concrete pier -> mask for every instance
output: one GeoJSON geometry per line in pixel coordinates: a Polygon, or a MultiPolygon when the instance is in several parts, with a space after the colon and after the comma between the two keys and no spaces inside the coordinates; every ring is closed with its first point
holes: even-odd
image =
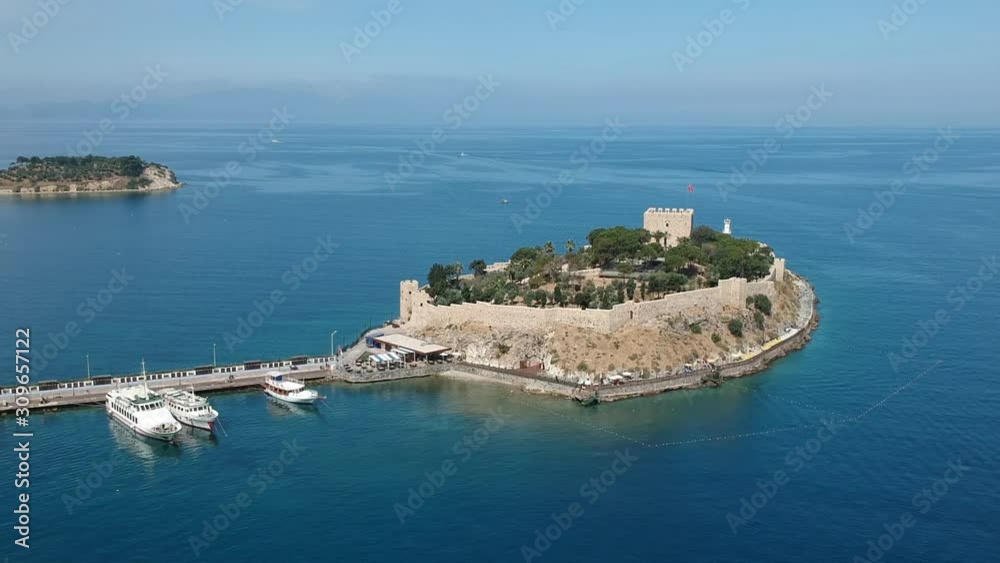
{"type": "MultiPolygon", "coordinates": [[[[141,376],[123,376],[114,380],[127,380],[111,383],[76,386],[84,381],[60,382],[64,386],[51,389],[34,389],[28,395],[30,401],[28,407],[33,411],[91,404],[103,404],[107,393],[115,388],[145,383],[151,389],[179,388],[199,392],[234,390],[261,387],[268,372],[277,371],[303,381],[311,381],[330,377],[331,373],[320,364],[313,364],[304,369],[292,370],[288,367],[237,371],[229,373],[215,373],[167,378],[153,378],[156,374],[147,375],[144,381],[141,376]]],[[[0,413],[12,412],[17,407],[13,390],[5,387],[0,394],[0,413]]]]}

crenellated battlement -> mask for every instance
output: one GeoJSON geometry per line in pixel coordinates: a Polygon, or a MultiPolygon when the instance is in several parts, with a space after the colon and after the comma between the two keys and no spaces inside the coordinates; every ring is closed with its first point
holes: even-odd
{"type": "Polygon", "coordinates": [[[645,213],[671,213],[694,214],[694,208],[654,208],[652,207],[647,209],[645,213]]]}

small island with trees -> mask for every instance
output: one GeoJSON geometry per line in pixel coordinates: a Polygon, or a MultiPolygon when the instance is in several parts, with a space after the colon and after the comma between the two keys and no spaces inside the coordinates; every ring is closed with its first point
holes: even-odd
{"type": "Polygon", "coordinates": [[[114,193],[138,193],[167,190],[182,187],[173,171],[161,164],[148,162],[136,156],[114,157],[89,156],[77,157],[62,156],[52,157],[33,157],[19,156],[9,167],[0,171],[0,195],[46,195],[114,193]]]}

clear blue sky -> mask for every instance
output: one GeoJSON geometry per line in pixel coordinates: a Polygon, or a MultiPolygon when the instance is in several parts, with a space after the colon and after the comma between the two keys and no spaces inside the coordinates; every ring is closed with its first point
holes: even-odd
{"type": "Polygon", "coordinates": [[[0,105],[75,100],[108,101],[139,83],[147,65],[159,65],[171,75],[156,94],[159,101],[224,90],[260,87],[284,92],[302,88],[328,96],[344,83],[359,85],[371,102],[356,111],[377,114],[383,101],[404,94],[408,103],[439,113],[463,92],[472,93],[476,76],[492,74],[502,85],[485,113],[495,120],[549,118],[588,121],[611,114],[654,123],[769,124],[806,101],[810,87],[824,84],[836,95],[815,117],[819,124],[923,125],[999,124],[1000,64],[1000,4],[986,0],[926,0],[904,25],[885,39],[877,21],[889,19],[898,0],[708,0],[704,1],[586,0],[554,30],[545,12],[559,10],[559,0],[398,0],[404,9],[348,64],[340,44],[353,41],[356,26],[364,26],[390,0],[244,0],[220,20],[211,0],[72,0],[15,54],[9,33],[21,33],[22,19],[39,11],[38,0],[5,0],[0,11],[0,28],[5,38],[0,57],[5,79],[0,85],[0,105]],[[673,56],[727,8],[735,19],[680,73],[673,56]]]}

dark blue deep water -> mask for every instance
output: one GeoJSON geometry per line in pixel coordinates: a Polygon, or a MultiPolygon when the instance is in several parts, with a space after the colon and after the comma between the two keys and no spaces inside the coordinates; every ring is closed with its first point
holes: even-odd
{"type": "MultiPolygon", "coordinates": [[[[566,130],[467,130],[450,137],[404,182],[390,189],[383,176],[433,128],[352,129],[294,124],[250,160],[239,145],[260,126],[130,125],[107,135],[100,154],[135,154],[171,166],[188,187],[165,195],[84,199],[0,200],[0,331],[12,366],[15,328],[31,327],[37,363],[49,338],[66,345],[44,368],[36,364],[35,380],[81,377],[89,354],[93,374],[136,372],[142,357],[152,370],[211,363],[213,342],[220,362],[326,352],[332,331],[350,341],[366,326],[397,314],[399,279],[424,276],[430,263],[503,259],[519,246],[583,239],[592,227],[639,224],[646,207],[695,207],[697,223],[719,227],[728,215],[737,234],[766,240],[817,288],[823,322],[810,345],[763,374],[714,388],[583,408],[566,401],[524,395],[503,387],[433,380],[359,387],[329,386],[327,404],[313,411],[279,408],[250,392],[214,396],[227,432],[212,439],[190,434],[176,450],[136,440],[110,423],[101,408],[32,415],[30,552],[13,547],[14,447],[3,447],[3,548],[10,561],[524,561],[522,546],[538,549],[531,561],[851,561],[854,556],[894,561],[996,561],[1000,513],[1000,388],[998,384],[1000,279],[990,267],[1000,249],[1000,141],[995,130],[963,130],[925,170],[905,164],[935,145],[936,130],[801,130],[725,199],[716,187],[775,131],[746,129],[659,130],[630,128],[583,171],[571,156],[603,127],[566,130]],[[287,297],[245,342],[227,342],[226,335],[275,289],[287,297]],[[308,277],[287,273],[313,252],[320,237],[338,245],[330,258],[308,277]],[[575,180],[529,218],[525,209],[563,169],[575,180]],[[118,271],[134,278],[99,311],[90,304],[118,271]],[[194,201],[230,160],[241,169],[215,197],[194,201]],[[435,494],[401,520],[396,507],[422,486],[435,494]],[[858,225],[860,208],[878,210],[889,206],[848,237],[844,224],[858,225]],[[875,196],[899,179],[907,187],[891,201],[875,196]],[[539,541],[556,515],[567,528],[539,541]],[[485,442],[474,452],[460,443],[477,433],[485,442]],[[70,321],[81,328],[67,343],[60,333],[70,321]]],[[[22,154],[65,154],[94,124],[37,125],[0,124],[0,163],[22,154]]],[[[4,417],[5,445],[17,426],[4,417]]]]}

